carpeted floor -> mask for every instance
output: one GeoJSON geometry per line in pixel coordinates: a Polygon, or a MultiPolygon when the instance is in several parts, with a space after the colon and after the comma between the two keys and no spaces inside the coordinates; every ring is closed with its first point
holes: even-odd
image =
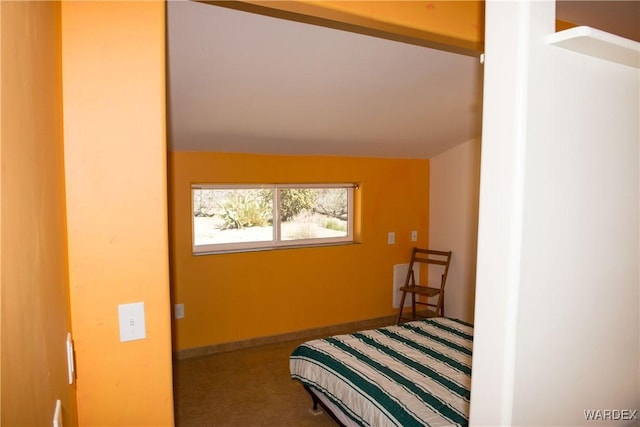
{"type": "Polygon", "coordinates": [[[176,427],[228,426],[239,427],[264,426],[319,426],[336,427],[335,422],[324,412],[319,415],[313,415],[310,411],[312,404],[311,399],[300,383],[291,379],[289,375],[288,357],[292,351],[301,341],[293,341],[209,355],[201,357],[174,361],[174,396],[176,427]]]}

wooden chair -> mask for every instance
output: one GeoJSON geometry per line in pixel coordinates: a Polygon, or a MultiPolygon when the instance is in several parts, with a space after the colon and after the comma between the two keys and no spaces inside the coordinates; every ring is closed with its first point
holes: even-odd
{"type": "MultiPolygon", "coordinates": [[[[452,252],[418,248],[414,246],[408,270],[404,285],[398,289],[402,292],[397,322],[398,326],[403,321],[407,321],[431,317],[444,316],[444,291],[452,252]],[[437,268],[442,270],[440,281],[439,285],[417,284],[415,280],[414,267],[416,264],[420,265],[425,264],[429,268],[437,268]],[[407,293],[411,294],[412,301],[411,306],[411,318],[403,317],[403,309],[407,293]],[[418,313],[416,309],[417,304],[428,307],[423,313],[418,313]],[[429,302],[428,298],[437,297],[436,303],[429,302]],[[425,299],[417,299],[417,296],[421,296],[425,299]]],[[[424,275],[428,278],[428,274],[424,275]]]]}

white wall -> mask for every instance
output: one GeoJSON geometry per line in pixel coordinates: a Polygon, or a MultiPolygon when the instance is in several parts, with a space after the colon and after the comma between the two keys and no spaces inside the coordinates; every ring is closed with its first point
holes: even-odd
{"type": "Polygon", "coordinates": [[[636,69],[546,44],[545,37],[554,32],[555,2],[486,2],[486,48],[482,158],[474,350],[470,425],[624,425],[630,423],[585,420],[585,409],[640,409],[640,353],[639,208],[640,72],[636,69]]]}
{"type": "Polygon", "coordinates": [[[429,223],[429,246],[434,249],[452,250],[453,254],[445,290],[445,316],[455,318],[469,322],[473,322],[475,291],[477,224],[479,189],[480,159],[480,139],[473,139],[430,159],[430,200],[429,223]]]}

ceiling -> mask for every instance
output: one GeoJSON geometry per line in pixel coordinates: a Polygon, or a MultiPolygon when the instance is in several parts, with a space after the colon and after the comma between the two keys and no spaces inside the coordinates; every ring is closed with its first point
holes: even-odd
{"type": "MultiPolygon", "coordinates": [[[[170,150],[402,158],[430,158],[481,134],[481,95],[482,67],[477,58],[384,39],[185,0],[167,2],[168,54],[168,135],[170,150]]],[[[574,7],[579,3],[613,3],[568,1],[565,6],[558,5],[558,14],[568,21],[585,7],[574,7]]],[[[620,2],[635,5],[635,11],[640,12],[640,2],[620,2]]],[[[629,19],[629,9],[617,13],[629,19]]],[[[635,13],[635,27],[638,32],[638,13],[635,13]]],[[[586,15],[602,15],[602,9],[586,15]]],[[[585,24],[588,19],[583,16],[579,20],[585,24]]]]}
{"type": "Polygon", "coordinates": [[[481,84],[481,66],[477,58],[440,51],[365,35],[280,19],[191,1],[170,1],[168,5],[168,68],[170,111],[170,145],[173,150],[408,158],[428,158],[480,134],[481,84]]]}

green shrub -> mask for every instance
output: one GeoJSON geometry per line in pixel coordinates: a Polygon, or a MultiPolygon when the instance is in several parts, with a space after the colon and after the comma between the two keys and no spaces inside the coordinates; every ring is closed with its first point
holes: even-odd
{"type": "Polygon", "coordinates": [[[325,224],[325,228],[337,231],[346,232],[347,228],[346,223],[343,222],[332,218],[328,218],[330,219],[327,219],[325,224]]]}
{"type": "Polygon", "coordinates": [[[312,209],[315,203],[316,197],[316,189],[283,189],[280,193],[280,213],[282,221],[288,221],[304,210],[312,209]]]}
{"type": "Polygon", "coordinates": [[[225,201],[220,205],[221,211],[219,215],[223,221],[222,229],[241,229],[246,227],[261,226],[266,226],[270,224],[272,213],[272,206],[269,198],[265,197],[264,191],[248,190],[246,191],[235,191],[230,193],[225,201]]]}

